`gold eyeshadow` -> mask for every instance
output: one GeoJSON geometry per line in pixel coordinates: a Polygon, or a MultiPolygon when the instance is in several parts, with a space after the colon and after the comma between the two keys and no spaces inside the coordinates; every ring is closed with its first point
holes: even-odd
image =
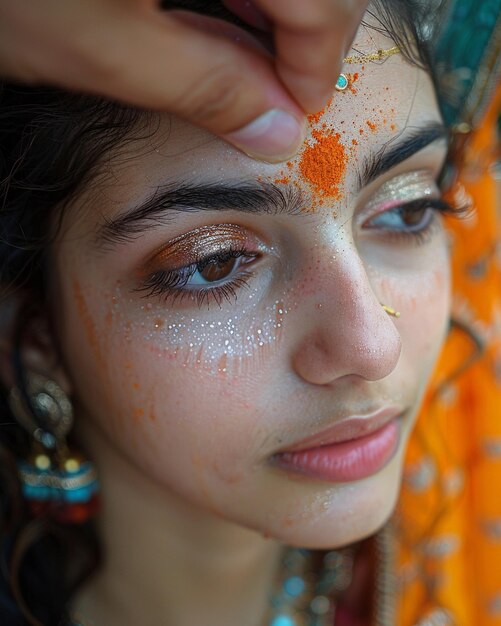
{"type": "Polygon", "coordinates": [[[170,269],[178,268],[196,263],[202,258],[233,248],[234,249],[245,248],[249,241],[248,232],[242,227],[231,224],[221,224],[201,227],[184,234],[170,241],[159,249],[146,263],[146,271],[154,271],[160,267],[170,269]]]}
{"type": "Polygon", "coordinates": [[[395,177],[385,182],[370,200],[368,207],[379,206],[383,204],[388,204],[396,202],[407,202],[428,197],[436,197],[440,194],[438,187],[431,172],[427,170],[421,170],[419,171],[409,172],[395,177]]]}

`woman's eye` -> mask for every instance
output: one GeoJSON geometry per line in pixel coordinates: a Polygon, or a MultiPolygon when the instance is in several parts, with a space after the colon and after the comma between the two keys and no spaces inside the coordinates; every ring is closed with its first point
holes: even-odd
{"type": "Polygon", "coordinates": [[[152,273],[144,284],[139,290],[146,292],[146,296],[160,296],[177,300],[181,300],[185,297],[194,297],[200,305],[214,301],[219,305],[225,300],[236,297],[238,289],[246,285],[253,272],[244,267],[251,264],[261,255],[247,250],[234,250],[230,249],[204,258],[195,263],[179,268],[168,270],[161,269],[152,273]]]}
{"type": "Polygon", "coordinates": [[[436,219],[437,215],[452,215],[460,216],[464,213],[464,209],[460,207],[454,207],[443,200],[438,198],[421,198],[383,211],[364,222],[364,229],[378,230],[394,236],[415,238],[420,243],[426,235],[431,234],[434,225],[438,224],[436,219]]]}
{"type": "Polygon", "coordinates": [[[385,211],[370,220],[368,225],[373,228],[382,228],[386,230],[409,232],[413,232],[425,230],[430,224],[434,216],[434,209],[429,205],[422,207],[397,207],[393,209],[385,211]]]}

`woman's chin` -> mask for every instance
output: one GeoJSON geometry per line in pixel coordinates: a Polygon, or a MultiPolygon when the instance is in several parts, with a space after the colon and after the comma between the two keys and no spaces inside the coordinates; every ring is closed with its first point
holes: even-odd
{"type": "Polygon", "coordinates": [[[287,545],[313,549],[326,549],[339,547],[359,541],[377,532],[390,518],[395,508],[400,488],[403,451],[399,451],[395,457],[377,474],[352,483],[337,484],[332,486],[322,483],[323,487],[311,492],[297,508],[285,516],[277,514],[264,533],[287,545]]]}

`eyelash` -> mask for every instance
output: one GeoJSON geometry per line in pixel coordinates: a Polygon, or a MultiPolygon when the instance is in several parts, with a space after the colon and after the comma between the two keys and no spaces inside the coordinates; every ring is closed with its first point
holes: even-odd
{"type": "Polygon", "coordinates": [[[371,217],[365,224],[376,219],[386,214],[399,210],[417,214],[417,213],[431,209],[432,213],[424,228],[419,227],[415,230],[400,230],[380,228],[385,237],[389,237],[393,240],[398,240],[411,241],[419,245],[426,243],[431,237],[435,228],[438,224],[436,218],[438,214],[461,218],[468,212],[467,208],[454,206],[441,199],[422,198],[406,203],[402,205],[398,205],[371,217]]]}
{"type": "Polygon", "coordinates": [[[237,290],[246,286],[254,273],[250,271],[241,271],[238,276],[221,285],[197,289],[185,289],[189,280],[197,271],[201,272],[210,262],[224,263],[232,259],[248,259],[249,261],[257,259],[260,255],[243,248],[229,248],[231,249],[204,256],[191,265],[169,271],[161,270],[154,272],[138,290],[146,292],[144,297],[158,296],[173,303],[182,301],[187,297],[195,297],[199,308],[206,304],[208,308],[212,302],[221,307],[224,300],[229,301],[237,299],[237,290]]]}
{"type": "MultiPolygon", "coordinates": [[[[220,307],[224,300],[229,301],[237,299],[239,289],[247,286],[249,281],[255,273],[249,270],[239,271],[238,276],[227,281],[222,284],[196,289],[185,289],[188,282],[197,271],[201,272],[211,263],[224,263],[232,259],[246,259],[250,262],[259,258],[259,253],[251,252],[244,248],[231,248],[201,258],[190,265],[172,270],[159,270],[151,274],[146,281],[137,291],[145,292],[144,297],[160,297],[164,300],[173,303],[182,301],[186,298],[195,298],[199,309],[205,304],[209,308],[212,302],[220,307]]],[[[421,211],[432,210],[433,214],[424,228],[414,230],[382,230],[385,236],[395,240],[410,240],[419,245],[427,242],[432,235],[434,226],[436,226],[436,213],[461,217],[467,211],[462,207],[455,207],[440,199],[423,198],[394,207],[370,218],[367,223],[392,211],[403,210],[417,213],[421,211]]]]}

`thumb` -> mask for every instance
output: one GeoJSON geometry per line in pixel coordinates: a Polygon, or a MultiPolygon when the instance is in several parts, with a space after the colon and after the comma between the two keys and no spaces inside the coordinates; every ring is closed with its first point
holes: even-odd
{"type": "Polygon", "coordinates": [[[156,10],[120,12],[111,29],[104,29],[94,36],[94,49],[100,51],[99,58],[95,55],[95,66],[68,78],[75,88],[91,91],[145,108],[162,110],[178,116],[219,136],[255,158],[271,162],[287,160],[297,152],[304,138],[305,115],[277,78],[271,58],[255,43],[250,43],[250,35],[234,26],[220,20],[176,11],[162,13],[156,10]]]}
{"type": "MultiPolygon", "coordinates": [[[[184,36],[176,29],[182,40],[175,43],[180,47],[184,46],[186,54],[184,60],[196,81],[185,94],[184,104],[178,108],[178,115],[208,129],[252,156],[270,161],[286,160],[296,153],[303,141],[305,129],[305,114],[291,97],[277,75],[274,60],[250,34],[225,21],[186,12],[176,12],[168,17],[187,28],[184,36]],[[200,59],[207,59],[207,63],[201,64],[200,59]]],[[[180,82],[179,86],[182,90],[184,85],[180,82]]],[[[187,73],[186,80],[191,80],[187,73]]]]}

